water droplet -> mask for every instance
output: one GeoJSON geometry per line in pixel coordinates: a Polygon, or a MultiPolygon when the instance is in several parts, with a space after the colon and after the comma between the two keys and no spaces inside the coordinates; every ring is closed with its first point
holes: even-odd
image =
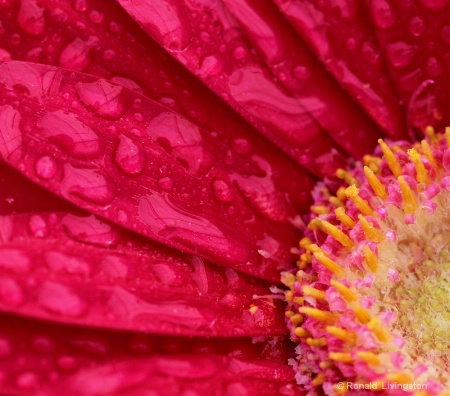
{"type": "Polygon", "coordinates": [[[45,220],[42,216],[38,215],[32,215],[30,218],[29,222],[29,226],[30,230],[34,237],[41,238],[46,237],[48,234],[48,228],[47,224],[45,220]]]}
{"type": "Polygon", "coordinates": [[[390,5],[387,0],[373,0],[371,3],[371,12],[374,20],[378,27],[382,29],[387,29],[393,26],[397,18],[394,11],[390,5]]]}
{"type": "Polygon", "coordinates": [[[361,51],[361,55],[364,60],[370,64],[373,65],[378,61],[380,57],[380,53],[378,48],[376,45],[369,41],[365,41],[362,46],[361,51]]]}
{"type": "Polygon", "coordinates": [[[128,78],[118,76],[114,76],[116,77],[111,78],[111,82],[122,86],[138,93],[143,94],[144,92],[141,86],[134,81],[128,78]]]}
{"type": "Polygon", "coordinates": [[[25,298],[21,287],[13,278],[3,277],[0,281],[0,296],[3,301],[9,305],[13,306],[17,306],[23,303],[25,298]]]}
{"type": "Polygon", "coordinates": [[[36,335],[34,335],[31,340],[31,348],[36,352],[40,354],[48,354],[53,351],[55,347],[54,343],[48,336],[40,334],[36,335]]]}
{"type": "Polygon", "coordinates": [[[304,80],[310,77],[311,74],[308,69],[304,66],[296,66],[293,71],[293,74],[297,79],[304,80]]]}
{"type": "Polygon", "coordinates": [[[151,265],[151,270],[159,282],[165,285],[172,286],[179,286],[183,284],[185,285],[188,280],[186,282],[179,274],[173,266],[168,263],[162,262],[160,263],[155,263],[151,265]]]}
{"type": "Polygon", "coordinates": [[[114,157],[115,162],[119,168],[124,172],[132,175],[140,173],[144,168],[144,162],[145,164],[144,156],[142,150],[137,143],[132,140],[124,135],[120,135],[119,138],[119,143],[115,152],[114,157]]]}
{"type": "Polygon", "coordinates": [[[390,63],[395,67],[404,67],[410,64],[413,59],[415,55],[416,49],[415,47],[404,42],[394,42],[396,43],[391,43],[386,46],[387,53],[387,57],[390,63]]]}
{"type": "Polygon", "coordinates": [[[4,62],[12,60],[12,55],[6,50],[2,48],[0,48],[0,62],[4,62]]]}
{"type": "Polygon", "coordinates": [[[84,70],[89,65],[90,61],[90,54],[93,49],[98,47],[99,39],[93,36],[90,36],[86,42],[77,37],[75,40],[65,47],[60,56],[59,61],[59,65],[64,68],[71,70],[80,72],[84,70]]]}
{"type": "Polygon", "coordinates": [[[38,303],[45,309],[53,313],[65,316],[76,317],[81,315],[85,312],[86,308],[85,304],[75,292],[64,285],[50,281],[47,281],[42,284],[38,297],[38,303]]]}
{"type": "Polygon", "coordinates": [[[104,60],[109,60],[113,59],[116,55],[116,51],[109,49],[104,51],[103,51],[102,55],[104,60]]]}
{"type": "Polygon", "coordinates": [[[432,10],[437,10],[445,8],[449,3],[449,0],[420,0],[420,2],[424,7],[429,9],[432,10]]]}
{"type": "Polygon", "coordinates": [[[57,166],[55,161],[52,157],[46,156],[42,156],[36,161],[35,170],[36,174],[41,178],[47,180],[53,178],[55,175],[57,170],[57,166]]]}
{"type": "Polygon", "coordinates": [[[77,369],[78,367],[78,362],[74,357],[70,356],[61,356],[57,361],[57,365],[60,370],[64,371],[71,372],[77,369]]]}
{"type": "Polygon", "coordinates": [[[163,177],[158,180],[158,185],[164,190],[170,190],[173,186],[173,180],[169,177],[163,177]]]}
{"type": "Polygon", "coordinates": [[[128,343],[128,347],[131,353],[135,355],[140,355],[138,356],[150,354],[155,348],[155,343],[151,341],[150,336],[143,334],[135,334],[130,337],[128,343]]]}
{"type": "Polygon", "coordinates": [[[209,289],[209,282],[207,273],[205,265],[202,259],[197,256],[192,256],[191,263],[194,269],[194,270],[191,276],[197,286],[200,293],[207,293],[209,289]]]}
{"type": "Polygon", "coordinates": [[[22,30],[31,35],[37,36],[42,34],[45,30],[45,26],[44,9],[38,5],[36,0],[21,0],[21,4],[18,12],[17,17],[18,24],[22,30]]]}
{"type": "Polygon", "coordinates": [[[128,266],[127,266],[125,258],[117,256],[109,255],[102,259],[100,266],[101,271],[107,276],[111,278],[120,279],[126,279],[129,274],[128,266]]]}
{"type": "Polygon", "coordinates": [[[354,50],[356,48],[357,44],[356,40],[352,37],[348,39],[347,39],[345,44],[347,49],[350,50],[354,50]]]}
{"type": "Polygon", "coordinates": [[[409,23],[409,29],[410,33],[414,36],[419,36],[423,34],[425,30],[425,24],[422,18],[421,18],[417,16],[412,18],[411,19],[409,23]]]}
{"type": "Polygon", "coordinates": [[[114,189],[111,183],[103,176],[92,170],[76,168],[69,164],[64,165],[64,177],[60,184],[61,194],[65,197],[72,199],[75,197],[79,198],[87,202],[104,206],[110,204],[114,198],[114,189]]]}
{"type": "Polygon", "coordinates": [[[47,113],[38,121],[38,125],[42,130],[42,135],[62,148],[72,153],[76,156],[83,157],[88,157],[96,155],[99,152],[100,146],[98,135],[90,128],[78,120],[74,114],[68,114],[60,110],[47,113]]]}
{"type": "Polygon", "coordinates": [[[18,375],[18,376],[16,380],[16,384],[20,389],[24,389],[28,390],[33,389],[37,387],[39,382],[37,374],[34,373],[30,371],[28,371],[18,375]]]}
{"type": "Polygon", "coordinates": [[[212,183],[213,192],[216,199],[220,202],[230,202],[233,200],[234,194],[232,189],[224,180],[220,179],[215,179],[212,183]]]}
{"type": "Polygon", "coordinates": [[[88,8],[87,4],[87,0],[74,0],[73,5],[74,9],[79,12],[85,12],[88,8]]]}
{"type": "Polygon", "coordinates": [[[233,57],[238,60],[243,59],[248,55],[248,53],[247,49],[241,46],[238,46],[233,52],[233,57]]]}
{"type": "Polygon", "coordinates": [[[190,359],[186,359],[170,357],[161,357],[155,361],[157,369],[161,374],[176,378],[195,379],[200,379],[209,378],[216,374],[218,370],[218,367],[212,359],[197,357],[193,357],[190,359]]]}
{"type": "Polygon", "coordinates": [[[121,116],[124,110],[124,99],[122,93],[123,87],[119,85],[111,84],[102,79],[96,81],[91,83],[84,83],[80,82],[76,84],[77,93],[82,102],[90,109],[97,114],[98,114],[107,118],[117,119],[121,116]]]}
{"type": "Polygon", "coordinates": [[[442,68],[438,59],[434,57],[430,57],[427,61],[426,65],[426,69],[428,73],[431,77],[438,77],[442,72],[442,68]]]}
{"type": "Polygon", "coordinates": [[[221,72],[224,65],[224,60],[221,56],[213,55],[208,55],[203,58],[200,62],[200,67],[197,72],[198,76],[204,78],[212,76],[217,75],[221,72]]]}
{"type": "Polygon", "coordinates": [[[25,254],[25,253],[18,249],[8,248],[0,248],[0,267],[4,269],[16,272],[28,272],[30,269],[30,262],[29,258],[25,254]]]}
{"type": "Polygon", "coordinates": [[[407,111],[407,115],[409,124],[417,128],[421,131],[423,131],[427,125],[436,126],[438,122],[442,119],[442,111],[438,106],[436,95],[437,86],[433,80],[426,80],[421,83],[412,94],[407,111]]]}
{"type": "Polygon", "coordinates": [[[232,148],[236,153],[241,154],[247,154],[251,152],[252,148],[252,142],[249,140],[245,138],[234,138],[232,141],[232,148]]]}
{"type": "Polygon", "coordinates": [[[104,356],[108,354],[109,348],[107,344],[106,344],[104,340],[94,336],[80,336],[70,341],[70,346],[75,350],[80,353],[87,355],[93,356],[100,357],[104,356]]]}
{"type": "Polygon", "coordinates": [[[22,155],[22,135],[19,128],[21,117],[20,113],[11,106],[9,104],[4,106],[0,106],[0,125],[2,126],[0,129],[0,154],[3,158],[15,161],[19,160],[22,155]]]}
{"type": "Polygon", "coordinates": [[[89,14],[89,18],[93,23],[100,24],[104,19],[104,14],[96,10],[92,10],[89,14]]]}
{"type": "Polygon", "coordinates": [[[93,215],[86,217],[75,216],[71,214],[67,214],[61,221],[62,226],[63,225],[66,232],[69,237],[78,241],[98,246],[109,247],[116,244],[118,240],[118,236],[115,230],[113,230],[111,226],[99,220],[93,215]]]}
{"type": "Polygon", "coordinates": [[[69,274],[74,274],[79,275],[88,276],[91,272],[89,264],[79,259],[75,258],[56,251],[52,251],[45,253],[45,258],[48,268],[53,272],[51,273],[65,272],[69,274]]]}

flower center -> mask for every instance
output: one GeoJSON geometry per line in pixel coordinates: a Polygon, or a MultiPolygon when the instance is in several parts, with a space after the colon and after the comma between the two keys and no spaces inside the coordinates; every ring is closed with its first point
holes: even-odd
{"type": "Polygon", "coordinates": [[[382,141],[374,156],[365,156],[363,165],[357,162],[352,171],[338,170],[337,177],[343,180],[347,188],[329,179],[319,183],[313,193],[315,200],[304,237],[300,243],[300,259],[295,273],[284,273],[282,281],[291,289],[286,292],[287,305],[286,317],[292,340],[300,344],[296,349],[297,359],[291,362],[297,371],[297,382],[308,391],[321,386],[327,394],[344,394],[353,389],[352,384],[371,384],[372,389],[384,389],[387,383],[397,384],[404,390],[427,390],[422,394],[437,395],[450,388],[450,239],[450,128],[444,134],[435,134],[433,128],[427,128],[427,139],[414,145],[404,142],[389,145],[382,141]]]}

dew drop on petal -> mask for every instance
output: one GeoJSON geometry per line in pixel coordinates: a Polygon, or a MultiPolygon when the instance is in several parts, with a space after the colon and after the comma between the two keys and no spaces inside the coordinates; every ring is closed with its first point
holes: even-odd
{"type": "Polygon", "coordinates": [[[35,388],[38,386],[39,380],[37,374],[30,371],[28,371],[18,375],[16,379],[16,384],[18,388],[25,390],[30,390],[35,388]]]}
{"type": "Polygon", "coordinates": [[[11,53],[6,50],[2,48],[0,48],[0,62],[4,62],[12,60],[12,56],[11,53]]]}
{"type": "Polygon", "coordinates": [[[119,143],[115,152],[114,156],[114,160],[118,167],[124,172],[131,175],[137,174],[141,172],[144,168],[144,156],[142,150],[138,145],[138,144],[129,138],[123,135],[119,136],[119,143]]]}
{"type": "Polygon", "coordinates": [[[387,0],[373,0],[371,3],[371,10],[373,18],[377,26],[382,29],[387,29],[393,26],[397,19],[394,11],[391,6],[387,0]]]}
{"type": "Polygon", "coordinates": [[[5,357],[10,356],[13,352],[13,346],[10,340],[7,338],[3,336],[0,336],[0,357],[5,357]]]}
{"type": "Polygon", "coordinates": [[[13,278],[3,277],[0,281],[0,299],[7,304],[12,306],[16,306],[20,305],[24,302],[25,298],[21,287],[13,278]]]}
{"type": "Polygon", "coordinates": [[[57,165],[55,161],[52,157],[48,156],[42,156],[36,161],[35,168],[36,174],[42,179],[48,180],[54,177],[56,173],[57,169],[57,165]]]}
{"type": "Polygon", "coordinates": [[[414,58],[416,51],[415,47],[404,42],[395,42],[393,43],[387,44],[386,49],[387,57],[389,62],[395,67],[403,67],[407,66],[411,63],[414,58]]]}
{"type": "Polygon", "coordinates": [[[46,237],[48,234],[48,226],[45,220],[42,216],[38,215],[33,215],[30,217],[29,224],[29,228],[34,237],[41,238],[46,237]]]}
{"type": "Polygon", "coordinates": [[[30,260],[21,250],[12,248],[0,248],[0,268],[16,272],[28,272],[30,269],[30,260]]]}
{"type": "Polygon", "coordinates": [[[51,251],[46,253],[45,254],[45,259],[48,267],[52,273],[65,272],[65,273],[78,275],[87,276],[92,272],[88,263],[77,258],[68,256],[62,253],[55,251],[51,251]]]}
{"type": "Polygon", "coordinates": [[[449,3],[449,0],[420,0],[420,2],[424,7],[429,9],[432,10],[437,10],[445,8],[449,3]]]}
{"type": "Polygon", "coordinates": [[[15,161],[21,158],[22,144],[22,135],[19,127],[21,116],[19,112],[9,105],[0,106],[0,154],[3,158],[15,161]]]}
{"type": "Polygon", "coordinates": [[[37,4],[39,3],[35,0],[21,0],[21,4],[17,16],[17,20],[18,24],[22,30],[31,35],[36,36],[41,35],[45,30],[46,25],[45,20],[44,13],[44,9],[37,4]]]}
{"type": "Polygon", "coordinates": [[[158,185],[164,190],[169,190],[173,187],[174,183],[172,179],[169,177],[163,177],[158,180],[158,185]]]}
{"type": "Polygon", "coordinates": [[[48,354],[54,350],[55,349],[55,345],[52,339],[45,335],[41,334],[36,334],[32,337],[31,342],[31,348],[36,352],[40,354],[48,354]]]}
{"type": "Polygon", "coordinates": [[[410,33],[414,36],[418,36],[422,35],[425,31],[426,28],[424,20],[418,16],[416,16],[411,19],[409,23],[409,29],[410,33]]]}
{"type": "Polygon", "coordinates": [[[114,198],[114,189],[112,184],[103,176],[93,170],[76,168],[69,164],[64,165],[64,176],[60,186],[62,195],[70,198],[77,197],[87,202],[100,205],[107,205],[111,203],[114,198]]]}
{"type": "Polygon", "coordinates": [[[128,276],[128,271],[129,273],[128,267],[126,263],[125,258],[119,257],[120,256],[107,255],[102,260],[100,264],[100,268],[105,275],[112,278],[121,279],[126,279],[128,276]]]}
{"type": "Polygon", "coordinates": [[[92,36],[86,41],[84,41],[79,38],[77,38],[72,42],[65,47],[60,56],[59,61],[59,65],[64,68],[71,70],[80,72],[84,70],[89,65],[90,61],[90,54],[92,50],[98,46],[99,38],[92,36]]]}
{"type": "Polygon", "coordinates": [[[82,315],[86,309],[86,305],[76,293],[64,285],[51,281],[47,281],[42,284],[38,297],[38,303],[45,309],[53,313],[65,316],[76,317],[82,315]]]}
{"type": "Polygon", "coordinates": [[[252,142],[249,140],[245,138],[236,138],[232,140],[232,148],[236,153],[241,154],[247,154],[251,152],[252,148],[252,142]]]}
{"type": "Polygon", "coordinates": [[[70,372],[75,371],[78,367],[78,362],[76,358],[72,356],[63,356],[59,357],[56,363],[58,368],[62,371],[65,372],[70,372]]]}
{"type": "Polygon", "coordinates": [[[232,202],[234,195],[232,187],[231,189],[228,183],[221,179],[217,179],[212,182],[212,185],[214,196],[219,202],[232,202]]]}

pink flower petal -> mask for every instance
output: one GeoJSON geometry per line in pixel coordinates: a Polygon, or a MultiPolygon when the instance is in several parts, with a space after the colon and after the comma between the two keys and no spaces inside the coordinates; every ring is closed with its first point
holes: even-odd
{"type": "MultiPolygon", "coordinates": [[[[295,245],[298,235],[289,222],[297,214],[285,195],[277,189],[270,164],[263,158],[253,156],[244,162],[237,153],[231,154],[213,137],[177,114],[136,93],[92,77],[70,73],[53,67],[10,62],[0,65],[0,81],[3,85],[3,103],[22,116],[19,126],[22,139],[21,151],[27,156],[19,157],[6,156],[5,160],[35,182],[87,210],[148,237],[225,265],[277,282],[280,270],[286,268],[291,260],[290,247],[295,245]],[[92,109],[91,95],[95,84],[104,88],[94,94],[99,105],[98,95],[106,89],[120,88],[120,98],[116,96],[117,103],[128,103],[120,118],[112,120],[115,110],[105,117],[103,106],[99,113],[92,109]],[[39,108],[39,112],[26,112],[30,108],[39,108]]],[[[1,136],[9,136],[9,128],[1,129],[1,136]]]]}

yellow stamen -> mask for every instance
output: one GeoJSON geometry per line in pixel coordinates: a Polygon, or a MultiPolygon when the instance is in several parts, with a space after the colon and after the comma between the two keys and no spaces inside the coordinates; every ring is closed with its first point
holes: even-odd
{"type": "Polygon", "coordinates": [[[297,337],[301,338],[305,338],[310,336],[310,333],[308,331],[301,327],[296,327],[294,331],[294,333],[297,337]]]}
{"type": "Polygon", "coordinates": [[[285,298],[287,302],[291,302],[293,301],[294,293],[292,290],[289,290],[285,292],[285,298]]]}
{"type": "Polygon", "coordinates": [[[310,244],[308,248],[309,251],[313,253],[317,253],[319,252],[324,253],[322,249],[316,244],[310,244]]]}
{"type": "Polygon", "coordinates": [[[352,303],[350,307],[354,313],[358,321],[363,324],[367,324],[371,320],[371,316],[362,306],[357,303],[352,303]]]}
{"type": "Polygon", "coordinates": [[[294,285],[296,279],[294,274],[287,272],[283,272],[281,276],[281,282],[286,286],[292,289],[294,285]]]}
{"type": "Polygon", "coordinates": [[[329,198],[329,202],[334,206],[337,208],[341,207],[345,207],[344,206],[341,200],[334,196],[333,196],[329,198]]]}
{"type": "Polygon", "coordinates": [[[336,197],[343,202],[345,202],[346,198],[347,198],[345,194],[345,187],[341,186],[338,190],[336,194],[336,197]]]}
{"type": "Polygon", "coordinates": [[[372,170],[367,166],[364,167],[364,172],[367,179],[373,190],[377,196],[384,200],[387,196],[386,188],[384,186],[379,180],[372,170]]]}
{"type": "Polygon", "coordinates": [[[368,364],[372,365],[377,366],[381,364],[381,362],[380,358],[376,354],[372,352],[361,351],[356,353],[357,358],[363,361],[368,364]]]}
{"type": "Polygon", "coordinates": [[[311,211],[317,214],[317,215],[321,215],[330,213],[330,211],[329,207],[322,205],[316,205],[318,206],[313,206],[311,207],[311,211]]]}
{"type": "Polygon", "coordinates": [[[320,224],[320,229],[324,232],[332,236],[340,243],[345,247],[351,248],[353,245],[353,241],[342,231],[335,226],[330,223],[326,221],[321,221],[320,224]]]}
{"type": "Polygon", "coordinates": [[[312,242],[309,238],[305,237],[300,240],[299,245],[300,247],[306,250],[307,248],[312,242]]]}
{"type": "Polygon", "coordinates": [[[304,298],[302,297],[295,297],[293,300],[294,303],[300,306],[302,306],[304,303],[304,298]]]}
{"type": "Polygon", "coordinates": [[[363,248],[364,257],[367,264],[369,268],[373,273],[377,272],[378,266],[378,262],[376,257],[372,250],[366,245],[364,245],[363,248]]]}
{"type": "Polygon", "coordinates": [[[403,207],[405,214],[409,215],[413,214],[416,210],[418,206],[414,195],[411,189],[404,179],[405,178],[401,175],[398,179],[400,185],[403,201],[403,207]]]}
{"type": "Polygon", "coordinates": [[[377,337],[379,341],[384,342],[388,342],[391,338],[390,334],[381,326],[381,322],[380,318],[376,317],[373,317],[367,325],[368,329],[371,330],[373,334],[377,337]]]}
{"type": "Polygon", "coordinates": [[[330,359],[344,363],[353,363],[354,361],[350,353],[338,352],[330,352],[329,355],[330,359]]]}
{"type": "Polygon", "coordinates": [[[445,135],[447,143],[447,145],[450,149],[450,127],[446,127],[445,130],[445,135]]]}
{"type": "Polygon", "coordinates": [[[435,159],[431,150],[430,146],[426,140],[422,140],[421,143],[422,150],[424,154],[433,167],[436,168],[437,165],[435,159]]]}
{"type": "Polygon", "coordinates": [[[322,291],[312,287],[305,285],[302,288],[303,294],[309,296],[313,297],[320,300],[325,300],[325,295],[326,295],[325,291],[322,291]]]}
{"type": "Polygon", "coordinates": [[[318,252],[319,253],[314,253],[314,256],[319,263],[321,264],[331,272],[335,274],[338,278],[344,278],[346,275],[346,271],[338,264],[329,258],[327,257],[322,253],[318,252]]]}
{"type": "Polygon", "coordinates": [[[343,386],[342,386],[340,382],[339,385],[333,385],[333,394],[336,396],[340,396],[345,395],[348,393],[348,389],[351,389],[349,385],[349,383],[345,382],[343,386]]]}
{"type": "Polygon", "coordinates": [[[304,320],[303,316],[300,314],[295,314],[290,317],[290,319],[291,323],[295,326],[300,325],[304,320]]]}
{"type": "Polygon", "coordinates": [[[380,232],[372,225],[374,224],[370,222],[363,216],[358,214],[358,218],[361,226],[367,239],[368,239],[375,242],[380,242],[384,239],[380,232]]]}
{"type": "Polygon", "coordinates": [[[336,176],[341,179],[345,181],[348,185],[358,185],[358,181],[351,175],[351,173],[343,169],[339,168],[336,172],[336,176]]]}
{"type": "Polygon", "coordinates": [[[422,161],[420,154],[414,149],[411,149],[407,152],[410,159],[414,164],[416,169],[416,180],[420,183],[424,183],[428,185],[429,184],[428,173],[422,161]]]}
{"type": "Polygon", "coordinates": [[[307,340],[306,341],[309,346],[316,347],[323,347],[327,345],[327,342],[325,338],[323,337],[319,338],[315,338],[317,339],[311,338],[307,338],[307,340]]]}
{"type": "Polygon", "coordinates": [[[369,206],[368,202],[363,199],[359,196],[359,189],[354,185],[352,185],[345,190],[347,197],[351,199],[362,214],[370,216],[373,216],[373,211],[371,207],[369,206]]]}
{"type": "Polygon", "coordinates": [[[346,302],[357,302],[358,298],[356,294],[351,291],[348,287],[341,283],[337,281],[331,279],[330,283],[338,292],[341,296],[346,302]]]}
{"type": "Polygon", "coordinates": [[[339,327],[333,326],[326,326],[326,331],[330,334],[341,340],[346,341],[344,342],[355,343],[356,341],[356,334],[352,332],[346,330],[339,327]]]}
{"type": "Polygon", "coordinates": [[[340,207],[335,210],[335,214],[337,218],[341,223],[349,228],[353,228],[356,224],[354,220],[345,213],[345,209],[342,207],[340,207]]]}
{"type": "Polygon", "coordinates": [[[319,363],[319,367],[323,370],[331,368],[335,366],[333,362],[331,361],[324,361],[319,363]]]}
{"type": "Polygon", "coordinates": [[[297,267],[302,270],[307,268],[309,263],[307,260],[298,260],[296,263],[297,267]]]}
{"type": "Polygon", "coordinates": [[[319,373],[312,381],[311,383],[313,387],[317,387],[322,385],[324,382],[325,377],[324,373],[319,373]]]}
{"type": "Polygon", "coordinates": [[[379,139],[378,142],[380,145],[382,151],[390,169],[393,174],[396,178],[402,174],[402,169],[397,159],[392,151],[386,143],[381,139],[379,139]]]}
{"type": "Polygon", "coordinates": [[[316,308],[308,307],[299,307],[299,312],[319,321],[324,322],[334,323],[338,320],[339,316],[337,314],[325,311],[320,310],[316,308]]]}
{"type": "Polygon", "coordinates": [[[435,131],[433,127],[432,126],[428,126],[425,128],[425,132],[430,142],[430,143],[434,143],[438,142],[438,139],[435,133],[435,131]]]}

